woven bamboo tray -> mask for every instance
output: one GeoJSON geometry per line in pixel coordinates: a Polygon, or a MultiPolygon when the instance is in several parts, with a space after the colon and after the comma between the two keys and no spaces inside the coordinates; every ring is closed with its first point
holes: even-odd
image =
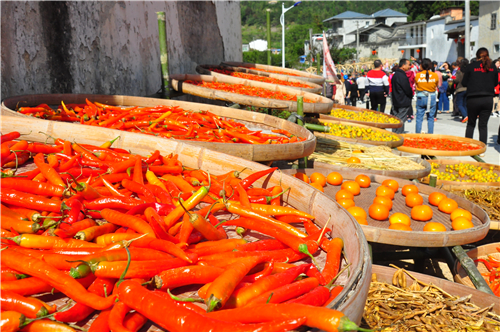
{"type": "Polygon", "coordinates": [[[229,62],[225,61],[220,64],[230,66],[246,68],[257,68],[257,71],[268,70],[274,72],[266,72],[274,75],[289,76],[294,78],[298,78],[311,82],[322,85],[323,85],[326,79],[321,76],[317,75],[298,70],[267,65],[250,63],[236,62],[229,62]]]}
{"type": "Polygon", "coordinates": [[[448,151],[416,148],[401,146],[398,147],[398,150],[411,153],[423,155],[434,156],[471,156],[478,155],[486,151],[486,145],[480,141],[468,138],[461,137],[457,136],[446,135],[428,134],[402,134],[401,136],[405,138],[419,138],[446,139],[451,139],[465,143],[477,145],[482,148],[476,150],[458,151],[448,151]]]}
{"type": "Polygon", "coordinates": [[[383,145],[388,146],[392,148],[395,148],[400,146],[404,143],[404,139],[402,135],[394,133],[388,131],[383,129],[360,124],[354,124],[349,122],[338,120],[331,120],[321,119],[320,122],[328,124],[330,123],[335,124],[339,124],[346,125],[363,128],[366,128],[386,134],[392,134],[398,137],[400,139],[397,141],[378,141],[364,140],[360,138],[348,138],[339,136],[335,136],[325,133],[315,132],[314,135],[321,137],[350,142],[357,143],[362,143],[372,145],[383,145]]]}
{"type": "MultiPolygon", "coordinates": [[[[315,222],[322,228],[331,216],[336,216],[330,222],[332,230],[331,236],[346,239],[344,248],[345,254],[351,264],[349,272],[343,273],[337,280],[337,284],[344,285],[344,289],[329,307],[342,311],[352,320],[359,323],[362,316],[363,306],[365,302],[370,281],[371,263],[367,242],[359,225],[346,211],[342,209],[328,197],[297,179],[274,172],[274,174],[258,181],[255,185],[267,188],[278,185],[293,188],[284,198],[285,202],[316,217],[315,222]]],[[[144,135],[136,133],[123,132],[121,140],[115,142],[114,147],[130,150],[134,154],[147,155],[157,149],[164,155],[172,153],[179,155],[179,160],[187,167],[204,169],[216,175],[226,173],[232,170],[243,170],[241,177],[243,178],[254,172],[269,168],[260,164],[197,146],[186,144],[182,142],[170,140],[161,140],[149,135],[144,135]]],[[[112,131],[96,132],[93,127],[60,122],[38,121],[34,119],[8,116],[2,116],[0,127],[2,133],[16,131],[27,133],[22,139],[42,142],[46,141],[46,136],[40,132],[56,137],[85,144],[99,145],[114,138],[116,133],[112,131]]],[[[323,266],[327,255],[318,258],[323,266]]]]}
{"type": "MultiPolygon", "coordinates": [[[[403,179],[396,179],[400,187],[393,200],[393,207],[390,213],[401,212],[410,216],[411,208],[405,205],[405,198],[401,193],[402,186],[409,184],[416,184],[424,201],[424,205],[429,205],[434,213],[431,221],[441,222],[446,228],[447,232],[424,232],[423,228],[426,222],[412,220],[411,225],[412,231],[401,231],[387,229],[390,225],[388,220],[380,221],[367,217],[368,225],[360,225],[368,241],[372,242],[410,247],[439,247],[461,245],[476,242],[483,239],[489,231],[490,219],[483,209],[467,200],[445,191],[403,179]],[[458,231],[452,230],[450,217],[428,203],[428,195],[436,191],[440,192],[455,200],[460,208],[470,211],[473,217],[474,228],[458,231]]],[[[356,206],[362,207],[368,213],[368,209],[376,195],[375,190],[384,180],[393,178],[379,175],[373,175],[355,170],[347,170],[340,173],[345,180],[354,180],[357,175],[364,174],[370,177],[372,185],[368,188],[361,188],[361,194],[353,198],[356,206]]],[[[292,175],[298,172],[302,172],[309,176],[314,172],[319,172],[326,176],[330,173],[330,169],[315,167],[314,169],[296,170],[283,170],[283,174],[292,175]]],[[[327,185],[324,189],[325,194],[334,200],[336,192],[340,190],[340,186],[327,185]]]]}
{"type": "MultiPolygon", "coordinates": [[[[498,297],[488,294],[478,290],[469,288],[459,284],[448,281],[448,280],[432,276],[411,271],[410,273],[420,281],[430,284],[430,283],[442,289],[453,296],[463,297],[471,295],[470,301],[474,304],[480,307],[487,307],[493,304],[493,312],[500,315],[500,301],[498,301],[498,297]]],[[[377,280],[381,282],[392,284],[392,277],[397,270],[393,268],[379,265],[372,265],[372,273],[377,275],[377,280]]],[[[411,284],[413,279],[406,275],[405,276],[407,284],[411,284]]]]}
{"type": "MultiPolygon", "coordinates": [[[[467,255],[474,260],[479,258],[486,259],[488,255],[496,259],[500,259],[500,252],[495,248],[500,247],[500,242],[492,243],[480,246],[467,252],[467,255]]],[[[455,281],[471,288],[475,288],[475,287],[466,272],[461,266],[460,262],[457,259],[455,266],[455,276],[454,274],[455,281]]],[[[484,264],[479,262],[475,262],[475,264],[478,269],[480,273],[488,273],[488,271],[484,264]]],[[[497,303],[500,303],[500,302],[497,296],[497,303]]]]}
{"type": "Polygon", "coordinates": [[[303,97],[311,100],[315,103],[308,103],[304,102],[302,110],[306,113],[326,113],[330,112],[333,100],[311,93],[302,91],[289,87],[243,79],[225,75],[216,76],[180,74],[171,76],[172,82],[172,87],[177,91],[185,93],[210,99],[215,99],[234,102],[239,104],[266,108],[287,109],[290,111],[297,111],[297,102],[282,100],[248,96],[236,93],[221,91],[191,84],[185,83],[186,80],[211,82],[219,82],[231,84],[243,84],[247,86],[263,88],[272,91],[277,91],[303,97]]]}
{"type": "MultiPolygon", "coordinates": [[[[308,159],[308,168],[321,169],[330,172],[337,172],[341,173],[349,171],[355,171],[359,174],[374,175],[380,175],[393,178],[407,179],[409,180],[421,178],[421,174],[429,174],[431,170],[430,164],[425,160],[415,156],[416,157],[408,157],[412,160],[420,164],[425,167],[425,169],[419,170],[402,170],[398,171],[390,170],[385,170],[363,169],[353,168],[346,166],[331,164],[308,159]]],[[[278,161],[273,163],[273,165],[284,169],[290,168],[293,166],[285,161],[278,161]]],[[[396,151],[395,154],[399,154],[396,151]]]]}
{"type": "MultiPolygon", "coordinates": [[[[452,190],[459,190],[476,189],[480,190],[485,189],[494,189],[500,187],[500,182],[476,182],[470,183],[454,181],[441,180],[437,179],[437,186],[442,189],[447,191],[452,190]]],[[[450,159],[436,159],[429,162],[441,165],[440,166],[439,169],[441,171],[445,170],[446,165],[465,164],[470,164],[476,166],[480,166],[487,169],[492,168],[492,171],[498,175],[500,175],[500,166],[492,164],[469,161],[450,159]]],[[[429,177],[427,177],[420,179],[421,182],[428,184],[429,182],[429,177]]]]}
{"type": "Polygon", "coordinates": [[[398,121],[397,123],[382,123],[363,121],[352,120],[343,118],[339,118],[331,115],[320,115],[320,119],[331,120],[336,120],[348,122],[365,125],[378,128],[399,128],[403,126],[403,124],[400,119],[395,116],[368,109],[346,105],[334,104],[333,105],[333,109],[343,109],[349,111],[357,112],[361,113],[364,112],[382,114],[387,117],[394,119],[398,121]]]}
{"type": "MultiPolygon", "coordinates": [[[[265,77],[270,77],[269,73],[261,71],[250,70],[245,68],[237,67],[226,66],[216,65],[199,65],[195,68],[197,72],[203,75],[210,75],[216,77],[222,76],[226,77],[229,76],[210,70],[213,68],[221,70],[225,70],[233,72],[240,72],[265,77]]],[[[317,94],[321,94],[323,90],[323,87],[317,84],[288,76],[283,76],[283,78],[271,77],[273,78],[280,79],[284,81],[303,84],[310,87],[304,87],[284,86],[303,91],[317,94]]]]}
{"type": "MultiPolygon", "coordinates": [[[[15,112],[16,107],[33,106],[43,103],[50,105],[60,105],[61,101],[68,103],[85,103],[85,99],[113,105],[136,106],[154,106],[159,105],[178,106],[186,110],[195,111],[207,110],[219,116],[235,119],[256,130],[269,131],[275,129],[284,129],[295,135],[307,138],[302,142],[272,145],[236,144],[189,141],[184,142],[250,160],[257,161],[272,161],[278,158],[289,159],[295,159],[307,156],[314,152],[316,144],[316,138],[311,132],[298,125],[280,118],[257,112],[250,112],[236,109],[204,104],[142,97],[75,94],[44,94],[42,95],[29,95],[7,98],[2,103],[2,115],[9,115],[32,119],[35,118],[15,112]]],[[[123,136],[122,131],[104,128],[93,127],[96,133],[103,131],[112,131],[115,136],[123,136]]],[[[43,122],[47,120],[37,120],[43,122]]]]}

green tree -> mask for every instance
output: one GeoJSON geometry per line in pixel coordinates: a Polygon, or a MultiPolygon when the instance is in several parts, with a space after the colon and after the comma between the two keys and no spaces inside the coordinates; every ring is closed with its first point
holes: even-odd
{"type": "MultiPolygon", "coordinates": [[[[440,13],[444,9],[451,7],[459,7],[464,8],[464,1],[406,1],[405,4],[407,11],[408,17],[408,21],[420,21],[427,20],[431,17],[440,13]]],[[[470,3],[471,15],[479,15],[479,1],[471,1],[470,3]]]]}

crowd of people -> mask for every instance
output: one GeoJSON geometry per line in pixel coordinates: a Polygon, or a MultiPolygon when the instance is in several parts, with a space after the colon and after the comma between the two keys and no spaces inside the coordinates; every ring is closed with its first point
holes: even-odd
{"type": "MultiPolygon", "coordinates": [[[[466,124],[465,137],[472,138],[477,123],[479,134],[479,140],[486,144],[488,136],[487,125],[490,117],[500,117],[500,58],[495,60],[490,59],[488,49],[480,48],[476,53],[476,57],[470,61],[461,57],[451,64],[445,62],[440,65],[428,58],[418,60],[414,58],[408,59],[402,59],[389,70],[384,70],[381,60],[375,60],[373,69],[367,72],[337,75],[342,83],[329,94],[327,89],[327,97],[331,97],[337,103],[356,106],[358,102],[366,103],[366,108],[385,113],[387,97],[391,100],[391,105],[390,113],[402,120],[403,124],[415,120],[415,133],[421,133],[425,117],[427,121],[427,133],[432,134],[434,130],[434,123],[437,119],[437,113],[449,113],[455,117],[461,117],[461,121],[466,124]],[[450,97],[453,101],[453,109],[450,111],[450,97]],[[414,110],[412,104],[413,100],[416,101],[414,110]]],[[[396,133],[404,133],[404,124],[401,128],[393,129],[396,133]]],[[[496,142],[500,145],[500,126],[496,142]]]]}

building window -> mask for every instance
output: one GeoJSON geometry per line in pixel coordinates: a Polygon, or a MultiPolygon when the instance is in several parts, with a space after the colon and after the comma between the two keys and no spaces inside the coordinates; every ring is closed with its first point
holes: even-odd
{"type": "Polygon", "coordinates": [[[433,51],[431,49],[430,54],[431,57],[433,55],[433,51]]]}
{"type": "Polygon", "coordinates": [[[500,44],[494,44],[493,47],[494,53],[500,53],[500,44]]]}
{"type": "MultiPolygon", "coordinates": [[[[434,31],[435,30],[431,29],[431,39],[435,38],[434,37],[434,31]]],[[[431,53],[431,55],[432,55],[432,54],[431,53]]]]}
{"type": "MultiPolygon", "coordinates": [[[[365,24],[365,26],[369,26],[370,25],[370,21],[366,21],[365,24]]],[[[495,15],[496,15],[496,14],[495,13],[495,15]]]]}
{"type": "Polygon", "coordinates": [[[491,30],[495,30],[497,25],[496,24],[497,19],[497,15],[496,13],[492,13],[491,16],[491,27],[490,25],[491,30]]]}

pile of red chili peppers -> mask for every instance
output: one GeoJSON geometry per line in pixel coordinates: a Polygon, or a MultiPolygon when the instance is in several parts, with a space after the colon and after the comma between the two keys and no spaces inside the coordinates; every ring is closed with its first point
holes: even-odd
{"type": "Polygon", "coordinates": [[[265,144],[284,144],[304,141],[305,139],[294,135],[285,130],[273,130],[276,135],[249,130],[245,125],[231,119],[225,119],[207,111],[201,112],[190,112],[178,107],[161,106],[151,107],[119,107],[86,100],[86,104],[62,104],[56,109],[52,109],[48,104],[42,104],[35,107],[20,107],[17,111],[23,114],[49,120],[72,122],[77,122],[88,125],[141,133],[163,137],[184,140],[224,143],[265,144]]]}
{"type": "Polygon", "coordinates": [[[283,80],[265,76],[261,76],[252,74],[245,73],[215,68],[209,68],[209,70],[226,75],[246,79],[268,83],[287,86],[303,88],[310,88],[310,86],[306,84],[297,82],[291,82],[283,80]]]}
{"type": "MultiPolygon", "coordinates": [[[[488,269],[488,273],[484,273],[482,274],[486,281],[488,285],[496,296],[500,296],[500,260],[490,255],[485,259],[478,259],[474,262],[481,262],[488,269]]],[[[499,253],[500,251],[500,246],[496,248],[499,253]]]]}
{"type": "Polygon", "coordinates": [[[137,331],[149,320],[169,331],[286,331],[304,325],[326,331],[349,330],[358,328],[340,312],[323,307],[332,301],[341,290],[341,286],[331,287],[339,272],[343,242],[340,238],[329,239],[325,235],[328,229],[319,229],[313,222],[314,216],[282,204],[282,195],[288,190],[280,186],[261,188],[254,186],[255,182],[272,174],[276,168],[255,172],[242,179],[238,170],[217,175],[183,166],[176,155],[164,155],[158,150],[145,158],[111,146],[112,141],[97,146],[72,142],[57,137],[54,144],[31,143],[21,139],[19,132],[2,135],[1,224],[2,249],[1,258],[1,331],[16,331],[25,326],[30,331],[75,331],[68,323],[82,322],[99,310],[88,331],[137,331]],[[59,293],[75,301],[64,307],[58,307],[29,296],[48,292],[59,293]],[[320,250],[326,251],[326,263],[320,270],[313,264],[300,262],[309,256],[319,254],[320,250]],[[185,292],[182,287],[197,287],[199,306],[175,295],[185,292]],[[26,159],[34,162],[28,171],[11,170],[26,159]],[[247,229],[265,238],[249,243],[247,229]],[[12,153],[15,161],[4,162],[12,153]],[[306,233],[298,229],[302,224],[306,233]]]}
{"type": "Polygon", "coordinates": [[[460,141],[450,139],[442,138],[437,139],[429,138],[405,138],[403,146],[422,149],[438,150],[447,151],[460,151],[477,150],[482,148],[477,145],[465,143],[460,141]]]}
{"type": "MultiPolygon", "coordinates": [[[[231,84],[219,82],[193,81],[191,80],[186,80],[185,83],[200,86],[211,89],[244,95],[269,99],[275,99],[289,101],[297,101],[297,96],[291,94],[278,91],[273,91],[266,89],[257,87],[247,86],[243,84],[231,84]]],[[[315,101],[307,98],[303,98],[304,103],[315,103],[315,101]]]]}
{"type": "Polygon", "coordinates": [[[279,74],[289,76],[295,76],[300,77],[301,75],[296,74],[288,72],[277,71],[271,70],[261,69],[263,68],[250,67],[249,69],[260,71],[266,72],[279,74]]]}

